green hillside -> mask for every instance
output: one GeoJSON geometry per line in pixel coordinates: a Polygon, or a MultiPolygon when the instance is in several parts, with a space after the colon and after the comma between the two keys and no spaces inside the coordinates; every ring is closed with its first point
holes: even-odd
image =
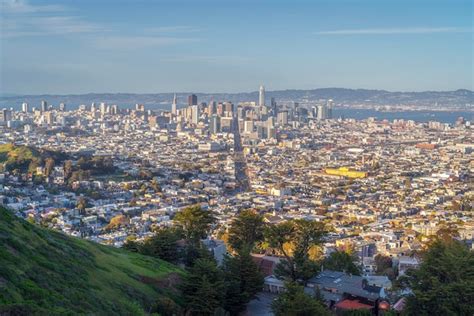
{"type": "Polygon", "coordinates": [[[73,314],[102,315],[139,315],[149,310],[157,299],[164,296],[175,299],[176,294],[172,284],[182,272],[179,268],[163,261],[145,256],[67,236],[61,233],[45,229],[17,218],[4,208],[0,207],[0,315],[62,315],[73,314]]]}

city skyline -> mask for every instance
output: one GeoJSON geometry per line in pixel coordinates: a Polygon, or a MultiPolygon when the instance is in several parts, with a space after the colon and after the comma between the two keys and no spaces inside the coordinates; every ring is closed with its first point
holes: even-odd
{"type": "Polygon", "coordinates": [[[1,94],[76,94],[94,92],[117,92],[140,93],[184,91],[235,92],[250,91],[263,82],[273,90],[330,87],[380,89],[392,91],[411,91],[472,89],[472,4],[468,1],[392,1],[381,3],[370,1],[305,2],[301,1],[291,4],[280,1],[221,3],[213,1],[203,1],[198,4],[187,1],[178,2],[158,1],[150,3],[119,1],[111,7],[109,1],[95,2],[2,0],[1,53],[1,94]]]}

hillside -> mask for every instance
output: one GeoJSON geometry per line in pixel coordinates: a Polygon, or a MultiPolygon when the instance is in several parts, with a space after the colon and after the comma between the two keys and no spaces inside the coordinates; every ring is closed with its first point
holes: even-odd
{"type": "Polygon", "coordinates": [[[139,315],[149,310],[157,298],[165,296],[174,299],[176,294],[172,288],[167,285],[182,271],[175,266],[157,259],[89,242],[36,226],[16,217],[4,208],[0,207],[0,315],[59,315],[78,314],[111,315],[139,315]]]}

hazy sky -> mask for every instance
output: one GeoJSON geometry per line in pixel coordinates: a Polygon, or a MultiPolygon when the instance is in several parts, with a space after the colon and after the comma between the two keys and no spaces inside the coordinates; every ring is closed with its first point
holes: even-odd
{"type": "Polygon", "coordinates": [[[254,91],[262,82],[268,90],[337,87],[419,91],[424,90],[449,90],[461,88],[473,89],[473,30],[472,1],[439,0],[307,1],[250,0],[246,1],[228,0],[203,1],[85,0],[68,1],[0,0],[1,29],[0,34],[1,92],[23,94],[109,92],[171,92],[175,91],[220,92],[254,91]]]}

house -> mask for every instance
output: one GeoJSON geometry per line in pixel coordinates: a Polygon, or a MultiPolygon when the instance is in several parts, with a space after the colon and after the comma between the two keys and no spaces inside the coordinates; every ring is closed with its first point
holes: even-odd
{"type": "Polygon", "coordinates": [[[348,274],[342,272],[329,270],[325,270],[316,276],[308,280],[307,286],[314,289],[314,293],[318,289],[330,308],[335,308],[336,310],[355,309],[361,308],[366,309],[371,309],[378,303],[379,299],[386,297],[383,287],[372,285],[371,286],[365,277],[348,274]]]}
{"type": "Polygon", "coordinates": [[[401,276],[405,275],[406,271],[409,269],[413,269],[418,267],[419,263],[418,259],[414,257],[404,256],[400,256],[398,259],[398,266],[399,276],[401,276]]]}

